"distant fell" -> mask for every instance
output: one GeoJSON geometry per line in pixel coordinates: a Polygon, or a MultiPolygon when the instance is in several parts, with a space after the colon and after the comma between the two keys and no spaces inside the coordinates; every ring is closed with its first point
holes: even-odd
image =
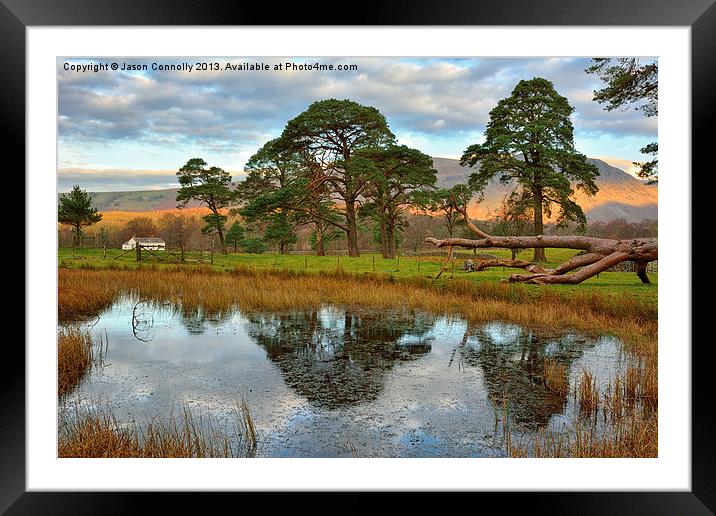
{"type": "MultiPolygon", "coordinates": [[[[578,192],[575,197],[591,221],[608,221],[622,218],[632,222],[637,222],[643,219],[658,219],[658,190],[656,185],[648,185],[620,169],[598,159],[588,159],[601,171],[596,183],[600,188],[596,196],[590,197],[578,192]]],[[[119,211],[138,212],[174,209],[176,205],[176,189],[106,192],[95,192],[91,193],[94,204],[100,211],[119,211]]],[[[484,200],[480,203],[473,203],[469,210],[472,218],[485,219],[496,210],[502,199],[517,185],[504,185],[494,179],[485,190],[484,200]]],[[[459,160],[446,158],[433,158],[434,166],[438,172],[438,185],[443,188],[466,182],[473,169],[460,166],[459,160]]],[[[200,203],[190,202],[187,207],[198,207],[200,203]]]]}
{"type": "MultiPolygon", "coordinates": [[[[658,218],[658,189],[656,185],[648,185],[624,171],[601,160],[589,158],[588,161],[596,166],[600,173],[596,181],[599,190],[595,196],[588,196],[578,190],[574,197],[585,212],[589,220],[606,222],[622,218],[632,222],[658,218]]],[[[503,198],[518,185],[514,184],[503,185],[495,178],[484,191],[484,200],[479,203],[473,203],[468,210],[472,218],[483,219],[488,218],[498,207],[503,198]]],[[[447,188],[459,183],[466,183],[469,176],[474,170],[460,165],[458,159],[440,158],[433,158],[434,166],[438,172],[438,183],[440,187],[447,188]]]]}

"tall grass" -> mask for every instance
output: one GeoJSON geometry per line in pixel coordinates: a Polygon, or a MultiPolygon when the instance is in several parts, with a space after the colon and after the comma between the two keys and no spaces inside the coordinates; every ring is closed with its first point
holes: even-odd
{"type": "Polygon", "coordinates": [[[658,456],[658,417],[655,406],[658,399],[655,362],[641,358],[629,364],[624,372],[616,375],[601,395],[592,372],[583,369],[575,383],[574,394],[576,411],[569,427],[558,431],[551,431],[544,428],[539,429],[531,442],[526,445],[512,443],[511,435],[506,435],[508,455],[512,457],[634,457],[645,458],[658,456]]]}
{"type": "Polygon", "coordinates": [[[94,413],[75,408],[74,414],[65,417],[60,427],[58,443],[58,457],[63,458],[193,458],[220,457],[245,457],[254,455],[257,444],[257,433],[248,407],[242,398],[241,404],[237,407],[233,429],[226,428],[210,418],[203,419],[184,406],[179,415],[171,414],[166,420],[157,417],[142,423],[133,422],[126,424],[119,423],[109,409],[94,413]]]}
{"type": "Polygon", "coordinates": [[[588,417],[596,415],[599,409],[599,390],[595,382],[594,376],[589,370],[582,370],[581,377],[575,390],[575,394],[578,399],[579,410],[581,415],[588,417]]]}
{"type": "Polygon", "coordinates": [[[422,278],[396,279],[390,276],[367,274],[360,276],[332,272],[309,276],[295,271],[255,271],[239,268],[232,274],[213,272],[209,269],[159,269],[145,267],[132,270],[59,269],[59,313],[92,315],[121,293],[132,293],[155,301],[176,303],[189,310],[201,308],[208,313],[222,313],[236,306],[244,310],[280,310],[317,307],[324,303],[384,308],[397,307],[460,315],[472,321],[502,320],[537,327],[568,327],[585,331],[606,331],[627,338],[631,336],[643,338],[644,346],[656,336],[656,313],[634,298],[615,299],[597,294],[569,297],[550,291],[535,295],[515,285],[485,282],[455,281],[449,284],[438,284],[422,278]]]}
{"type": "Polygon", "coordinates": [[[58,289],[58,317],[61,322],[71,321],[91,317],[110,306],[115,296],[111,291],[98,285],[84,284],[80,283],[72,284],[63,283],[61,282],[58,289]]]}
{"type": "Polygon", "coordinates": [[[609,433],[599,432],[594,425],[586,425],[579,419],[575,420],[574,426],[569,433],[558,433],[548,432],[543,429],[538,432],[531,449],[514,445],[509,456],[514,457],[556,458],[652,458],[658,456],[658,421],[657,417],[647,419],[631,418],[617,422],[610,429],[609,433]]]}
{"type": "Polygon", "coordinates": [[[58,394],[61,396],[66,394],[72,390],[79,382],[89,369],[92,363],[94,352],[93,347],[93,341],[90,332],[76,327],[68,327],[60,330],[58,337],[58,394]]]}
{"type": "Polygon", "coordinates": [[[569,372],[567,366],[555,360],[546,358],[544,362],[544,379],[546,388],[560,399],[566,398],[569,392],[569,372]]]}

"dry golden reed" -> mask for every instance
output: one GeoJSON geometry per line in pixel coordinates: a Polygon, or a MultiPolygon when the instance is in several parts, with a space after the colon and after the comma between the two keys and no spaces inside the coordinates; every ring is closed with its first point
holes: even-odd
{"type": "Polygon", "coordinates": [[[570,432],[562,433],[547,432],[543,429],[538,432],[530,450],[525,446],[513,446],[510,452],[510,457],[561,458],[650,458],[658,456],[658,417],[654,417],[647,419],[633,417],[619,422],[610,427],[609,432],[600,432],[592,425],[584,425],[580,419],[575,420],[574,425],[570,432]]]}
{"type": "Polygon", "coordinates": [[[592,373],[586,370],[583,370],[577,386],[576,393],[578,397],[580,414],[586,416],[590,416],[597,413],[599,408],[599,391],[592,373]]]}
{"type": "Polygon", "coordinates": [[[80,282],[75,282],[71,284],[64,283],[60,280],[60,284],[58,290],[58,317],[61,322],[75,320],[87,317],[91,317],[110,306],[115,296],[115,294],[105,288],[80,282]]]}
{"type": "Polygon", "coordinates": [[[571,427],[559,432],[549,431],[543,428],[539,430],[529,446],[510,443],[508,454],[512,457],[636,457],[645,458],[658,456],[658,418],[656,407],[658,398],[655,360],[640,357],[628,365],[625,372],[616,376],[600,397],[593,373],[583,370],[575,385],[575,399],[579,416],[574,418],[571,427]],[[593,417],[600,413],[604,416],[599,418],[593,417]]]}
{"type": "Polygon", "coordinates": [[[177,269],[143,267],[138,269],[59,269],[59,314],[93,316],[121,293],[130,293],[156,301],[177,303],[189,310],[201,307],[208,313],[221,313],[236,306],[243,310],[280,310],[317,307],[325,303],[383,308],[397,307],[460,315],[471,321],[502,320],[535,327],[568,327],[588,332],[609,331],[627,340],[632,337],[648,352],[652,351],[648,342],[656,333],[656,318],[643,312],[640,304],[627,299],[612,308],[601,295],[589,295],[566,298],[549,290],[536,297],[517,285],[484,282],[456,281],[446,286],[421,279],[399,281],[389,276],[366,274],[362,276],[336,273],[311,275],[290,271],[253,271],[239,268],[232,274],[213,272],[209,268],[177,269]]]}
{"type": "Polygon", "coordinates": [[[92,363],[93,355],[93,342],[89,331],[84,330],[74,327],[62,328],[58,335],[58,395],[64,395],[71,391],[79,382],[89,369],[92,363]]]}
{"type": "Polygon", "coordinates": [[[60,428],[58,443],[58,457],[63,458],[182,458],[237,457],[254,456],[257,444],[256,430],[247,404],[242,400],[236,412],[237,421],[232,432],[209,419],[203,420],[184,407],[178,416],[171,414],[167,420],[154,418],[143,424],[135,422],[123,425],[116,420],[109,410],[95,414],[76,410],[74,416],[65,421],[60,428]],[[251,434],[244,432],[250,428],[251,434]]]}
{"type": "Polygon", "coordinates": [[[544,377],[545,385],[549,391],[553,393],[560,398],[565,398],[569,392],[569,372],[567,366],[553,359],[545,358],[544,365],[544,377]]]}

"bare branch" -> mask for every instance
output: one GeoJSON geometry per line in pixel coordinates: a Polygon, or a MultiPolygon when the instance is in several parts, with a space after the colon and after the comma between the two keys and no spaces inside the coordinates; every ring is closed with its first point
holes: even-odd
{"type": "Polygon", "coordinates": [[[544,284],[578,284],[613,266],[622,261],[628,259],[628,254],[620,251],[616,251],[604,257],[600,260],[572,274],[559,275],[547,274],[535,274],[529,275],[515,274],[509,277],[509,282],[518,282],[544,284]]]}

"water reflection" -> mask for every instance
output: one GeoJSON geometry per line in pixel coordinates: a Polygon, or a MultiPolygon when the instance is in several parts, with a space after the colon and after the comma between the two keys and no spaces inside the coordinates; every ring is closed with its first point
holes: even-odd
{"type": "Polygon", "coordinates": [[[281,370],[287,385],[316,405],[331,408],[375,400],[383,388],[386,372],[393,368],[396,362],[414,360],[430,351],[432,339],[429,333],[435,322],[435,317],[424,313],[398,312],[356,311],[326,308],[279,314],[249,314],[249,335],[266,350],[268,356],[281,370]]]}
{"type": "Polygon", "coordinates": [[[459,344],[454,351],[451,361],[457,361],[460,367],[479,367],[483,372],[486,386],[491,400],[496,407],[509,413],[510,419],[521,426],[532,429],[545,426],[552,415],[562,412],[567,402],[566,395],[558,395],[547,387],[545,381],[545,360],[549,359],[566,366],[563,370],[564,381],[569,382],[568,373],[574,361],[580,358],[585,350],[594,346],[594,341],[590,342],[583,338],[570,334],[557,335],[549,330],[525,330],[518,326],[502,323],[490,323],[481,325],[468,325],[459,344]]]}
{"type": "MultiPolygon", "coordinates": [[[[386,374],[398,363],[415,360],[430,352],[436,334],[443,334],[448,323],[454,331],[455,318],[448,320],[428,313],[405,310],[380,311],[323,307],[289,312],[259,312],[244,314],[249,337],[266,351],[268,358],[278,366],[287,385],[316,406],[331,409],[375,400],[383,390],[386,374]]],[[[492,322],[485,324],[465,324],[460,341],[453,344],[447,367],[457,374],[467,366],[481,369],[488,396],[496,408],[508,412],[512,423],[531,429],[545,426],[552,415],[563,412],[567,399],[548,389],[545,383],[545,359],[550,359],[566,366],[563,371],[566,376],[572,365],[595,342],[570,334],[556,334],[548,330],[528,330],[513,324],[492,322]]],[[[147,305],[133,314],[134,337],[149,343],[155,336],[154,320],[149,310],[171,310],[190,335],[198,336],[234,323],[239,314],[236,310],[209,312],[200,307],[191,309],[161,305],[147,305]]]]}
{"type": "Polygon", "coordinates": [[[90,321],[93,333],[107,332],[109,345],[106,369],[93,369],[75,393],[82,403],[92,404],[105,399],[112,401],[113,412],[122,422],[168,414],[180,403],[230,418],[238,399],[246,398],[261,436],[259,456],[351,456],[345,441],[353,442],[360,456],[493,456],[505,454],[496,420],[506,405],[511,423],[529,432],[571,416],[572,399],[556,395],[545,386],[545,358],[564,365],[561,371],[572,382],[583,366],[602,375],[600,382],[606,384],[620,364],[617,340],[526,328],[498,322],[475,324],[460,318],[399,309],[373,310],[329,306],[285,312],[243,312],[237,309],[219,311],[197,307],[144,303],[141,310],[152,316],[132,325],[136,298],[124,298],[102,314],[98,321],[90,321]]]}

